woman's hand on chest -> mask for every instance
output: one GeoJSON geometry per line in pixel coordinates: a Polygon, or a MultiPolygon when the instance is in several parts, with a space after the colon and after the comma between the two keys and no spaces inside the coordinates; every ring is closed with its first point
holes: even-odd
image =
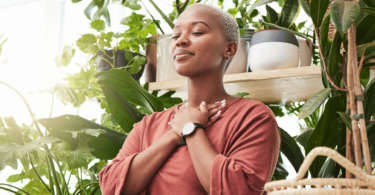
{"type": "Polygon", "coordinates": [[[179,112],[175,114],[173,120],[168,123],[172,128],[173,131],[180,137],[182,137],[181,132],[184,125],[189,122],[198,123],[202,124],[206,129],[209,126],[218,119],[221,113],[220,110],[221,109],[226,106],[225,101],[223,102],[217,102],[214,104],[210,104],[206,105],[205,102],[202,102],[199,107],[200,108],[195,108],[190,105],[186,103],[179,108],[179,112]]]}

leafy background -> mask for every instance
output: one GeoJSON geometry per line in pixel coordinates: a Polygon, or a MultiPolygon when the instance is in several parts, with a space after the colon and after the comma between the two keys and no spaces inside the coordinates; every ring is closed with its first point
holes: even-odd
{"type": "MultiPolygon", "coordinates": [[[[51,97],[49,93],[39,94],[29,94],[31,92],[43,89],[49,89],[57,83],[61,83],[66,74],[80,72],[80,67],[75,64],[83,64],[86,59],[83,53],[77,52],[69,67],[65,68],[57,69],[54,63],[54,57],[63,52],[62,48],[78,39],[82,34],[95,32],[90,28],[88,20],[81,12],[87,4],[78,4],[72,5],[71,1],[51,1],[48,3],[36,0],[25,4],[9,7],[4,1],[0,3],[0,18],[7,18],[12,17],[12,20],[0,20],[0,26],[4,27],[0,33],[5,35],[8,39],[6,45],[6,50],[3,51],[2,57],[9,58],[8,63],[0,64],[0,78],[20,90],[23,95],[28,94],[26,97],[33,109],[37,118],[48,118],[50,113],[51,97]],[[39,29],[34,31],[29,31],[26,36],[24,29],[39,29]],[[21,17],[17,13],[21,12],[31,17],[21,17]]],[[[8,95],[0,97],[0,116],[15,116],[18,124],[24,123],[29,126],[31,122],[25,107],[17,96],[7,88],[0,86],[1,93],[8,95]]],[[[59,101],[54,102],[55,109],[52,113],[52,117],[68,114],[74,115],[78,113],[85,118],[92,119],[96,118],[98,122],[109,122],[107,121],[101,121],[103,111],[96,100],[88,100],[83,104],[78,109],[69,104],[65,105],[59,101]]],[[[295,115],[278,118],[279,125],[286,131],[293,136],[299,134],[300,130],[299,124],[296,121],[295,115]]],[[[127,28],[120,24],[121,19],[129,15],[132,12],[123,12],[116,10],[115,6],[109,6],[111,14],[112,26],[107,30],[116,31],[122,31],[127,28]]],[[[1,172],[0,182],[4,182],[8,175],[14,173],[19,173],[22,165],[18,165],[19,171],[14,171],[8,167],[1,172]]],[[[289,177],[294,177],[294,170],[292,165],[288,164],[288,160],[284,160],[290,173],[289,177]]],[[[170,6],[163,6],[164,1],[157,1],[159,5],[168,13],[172,10],[170,6]]],[[[296,23],[301,22],[307,19],[304,12],[301,11],[296,23]]],[[[270,6],[280,13],[282,9],[275,3],[271,3],[270,6]]],[[[224,1],[224,7],[233,7],[230,1],[224,1]]],[[[264,16],[266,7],[262,7],[258,9],[264,16]]],[[[170,29],[166,23],[161,23],[163,29],[170,29]]],[[[19,187],[25,185],[27,182],[23,183],[18,183],[19,187]]],[[[140,10],[140,12],[146,15],[145,10],[140,10]]],[[[212,4],[218,4],[214,0],[212,4]]],[[[79,99],[83,97],[71,97],[79,99]]],[[[286,113],[286,109],[282,110],[286,113]]]]}

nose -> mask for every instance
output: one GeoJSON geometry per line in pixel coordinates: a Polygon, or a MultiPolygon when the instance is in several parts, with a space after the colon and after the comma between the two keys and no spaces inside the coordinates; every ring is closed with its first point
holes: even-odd
{"type": "Polygon", "coordinates": [[[176,41],[176,46],[186,46],[190,45],[190,41],[189,40],[186,36],[187,35],[181,34],[183,35],[180,35],[176,41]]]}

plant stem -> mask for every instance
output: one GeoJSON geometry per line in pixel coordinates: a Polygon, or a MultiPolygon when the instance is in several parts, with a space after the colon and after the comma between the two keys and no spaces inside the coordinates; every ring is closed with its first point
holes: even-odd
{"type": "MultiPolygon", "coordinates": [[[[38,133],[40,137],[42,137],[44,136],[40,129],[40,128],[37,122],[34,118],[33,112],[32,111],[28,103],[21,93],[17,91],[17,90],[6,83],[1,81],[0,80],[0,84],[2,84],[8,87],[18,94],[21,98],[27,107],[30,115],[33,121],[38,133]]],[[[59,184],[58,180],[56,183],[57,189],[58,189],[61,191],[58,191],[59,195],[62,193],[59,185],[59,184]]],[[[48,153],[49,151],[49,149],[47,145],[45,144],[43,144],[44,148],[48,153]]],[[[55,169],[51,169],[53,175],[56,175],[56,171],[55,169]]],[[[47,160],[52,161],[51,157],[47,156],[47,160]]],[[[53,167],[53,163],[52,162],[51,167],[53,167]]]]}
{"type": "MultiPolygon", "coordinates": [[[[346,127],[346,157],[349,161],[353,162],[352,149],[352,143],[353,137],[352,139],[352,134],[348,127],[346,127]]],[[[346,170],[346,178],[353,178],[353,176],[349,170],[346,170]]],[[[347,100],[346,106],[346,109],[350,109],[350,104],[347,100]]],[[[350,94],[346,93],[347,99],[348,101],[349,99],[349,95],[350,94]]]]}
{"type": "MultiPolygon", "coordinates": [[[[352,26],[347,30],[348,44],[348,50],[347,55],[348,53],[347,66],[347,84],[350,100],[350,113],[351,117],[357,114],[357,109],[355,99],[354,89],[353,72],[352,66],[357,66],[357,65],[354,52],[355,53],[356,51],[352,49],[355,48],[354,37],[351,30],[352,26]]],[[[352,120],[353,137],[355,161],[357,166],[358,167],[362,169],[362,158],[360,142],[360,137],[357,120],[352,120]]]]}
{"type": "Polygon", "coordinates": [[[164,13],[154,2],[153,0],[149,0],[150,2],[158,12],[163,18],[171,28],[172,29],[174,28],[174,24],[172,22],[164,13]]]}
{"type": "MultiPolygon", "coordinates": [[[[320,44],[318,44],[319,51],[323,62],[322,62],[324,67],[324,71],[327,78],[331,85],[335,87],[337,90],[345,92],[349,91],[347,89],[343,89],[339,87],[331,80],[330,76],[327,71],[326,65],[325,58],[322,52],[322,49],[320,44]]],[[[314,25],[315,33],[318,41],[319,39],[320,41],[320,37],[317,31],[317,29],[314,25]]]]}
{"type": "Polygon", "coordinates": [[[52,192],[51,191],[47,185],[43,180],[35,168],[35,167],[32,160],[29,151],[28,154],[29,161],[34,171],[40,180],[46,188],[48,191],[48,192],[52,192]]]}
{"type": "Polygon", "coordinates": [[[24,193],[28,195],[29,195],[29,193],[15,186],[8,184],[0,183],[0,185],[8,186],[16,189],[23,192],[24,193]]]}
{"type": "Polygon", "coordinates": [[[10,189],[2,187],[0,187],[0,189],[11,192],[12,193],[19,195],[23,195],[19,193],[10,189]]]}
{"type": "Polygon", "coordinates": [[[114,65],[109,61],[101,56],[100,58],[100,62],[102,60],[104,60],[110,64],[113,69],[114,67],[114,65]]]}
{"type": "Polygon", "coordinates": [[[361,72],[363,66],[363,62],[365,58],[365,57],[366,56],[362,55],[359,66],[358,71],[360,75],[360,71],[361,72]]]}
{"type": "Polygon", "coordinates": [[[52,114],[53,107],[54,101],[54,94],[52,94],[52,100],[50,112],[49,118],[51,118],[52,114]]]}
{"type": "Polygon", "coordinates": [[[47,163],[52,171],[52,175],[56,188],[57,193],[58,195],[62,195],[62,191],[60,187],[60,183],[59,183],[56,171],[51,157],[47,155],[47,163]]]}
{"type": "MultiPolygon", "coordinates": [[[[354,50],[353,51],[353,62],[352,67],[353,75],[354,87],[354,91],[356,96],[363,96],[363,92],[361,86],[359,76],[360,73],[358,69],[357,63],[356,42],[355,36],[356,30],[354,22],[353,21],[352,27],[350,27],[348,31],[352,31],[349,35],[351,36],[351,41],[353,42],[350,49],[354,50]]],[[[359,119],[360,130],[362,145],[363,155],[367,174],[372,175],[371,164],[371,159],[368,142],[366,127],[365,118],[360,118],[362,119],[359,119]]],[[[363,104],[363,100],[359,99],[357,99],[357,113],[360,114],[364,114],[363,104]]],[[[360,66],[361,69],[362,67],[364,56],[362,56],[360,66]]],[[[356,124],[357,126],[358,128],[358,124],[356,124]]]]}
{"type": "Polygon", "coordinates": [[[155,19],[151,13],[149,11],[142,1],[140,1],[143,5],[143,6],[146,10],[152,19],[153,21],[162,33],[163,34],[165,34],[161,27],[160,26],[160,25],[155,19]]]}

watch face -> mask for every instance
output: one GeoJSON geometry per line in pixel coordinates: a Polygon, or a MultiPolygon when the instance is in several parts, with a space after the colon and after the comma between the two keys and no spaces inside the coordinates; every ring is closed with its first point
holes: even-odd
{"type": "Polygon", "coordinates": [[[195,127],[194,123],[190,122],[187,123],[183,126],[182,131],[183,135],[188,135],[192,133],[194,131],[195,127]]]}

